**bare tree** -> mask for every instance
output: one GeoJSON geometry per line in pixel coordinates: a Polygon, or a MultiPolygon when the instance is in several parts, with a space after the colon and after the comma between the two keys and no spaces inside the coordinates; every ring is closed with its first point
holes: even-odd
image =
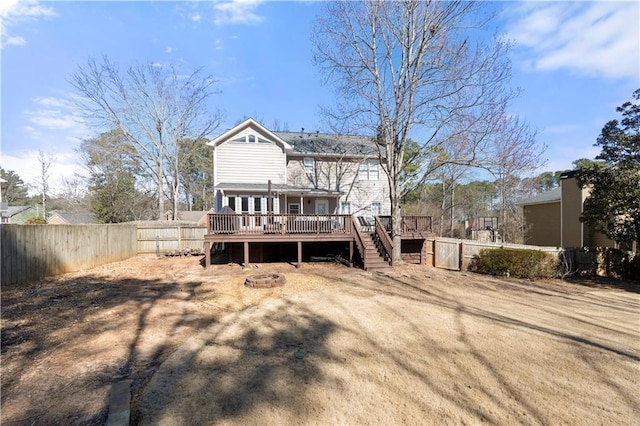
{"type": "MultiPolygon", "coordinates": [[[[461,164],[477,164],[486,141],[486,135],[493,131],[496,116],[502,115],[514,92],[504,87],[510,76],[510,65],[505,54],[510,46],[496,37],[485,43],[471,41],[471,32],[486,23],[479,19],[479,6],[474,2],[452,1],[405,1],[389,2],[368,0],[360,2],[336,2],[327,4],[327,13],[318,20],[315,32],[316,62],[326,74],[328,82],[335,84],[340,99],[335,108],[325,111],[332,119],[351,122],[355,128],[377,136],[381,162],[389,180],[393,222],[393,263],[401,261],[401,220],[400,210],[402,175],[405,148],[410,137],[418,141],[423,150],[464,142],[468,147],[463,158],[450,158],[446,161],[461,164]]],[[[434,172],[431,168],[425,174],[434,172]]]]}
{"type": "Polygon", "coordinates": [[[544,165],[543,153],[545,148],[538,145],[536,140],[537,131],[530,128],[526,122],[518,117],[504,115],[498,121],[498,125],[492,137],[491,148],[491,158],[488,164],[489,169],[496,177],[496,186],[499,192],[500,200],[500,229],[504,241],[516,242],[521,239],[524,219],[520,210],[515,204],[522,195],[518,190],[522,185],[522,177],[527,174],[544,165]]]}
{"type": "Polygon", "coordinates": [[[77,101],[89,122],[102,130],[118,129],[135,149],[135,155],[150,179],[155,183],[157,200],[157,214],[160,219],[164,212],[165,184],[173,201],[174,218],[178,205],[180,182],[180,174],[185,152],[180,150],[180,142],[185,139],[197,140],[206,136],[216,129],[221,118],[218,112],[211,114],[207,111],[207,102],[213,93],[214,79],[208,75],[202,75],[200,68],[187,75],[179,74],[178,70],[172,66],[148,63],[130,67],[124,72],[105,56],[100,62],[90,58],[84,67],[80,66],[70,81],[80,95],[77,101]]]}
{"type": "Polygon", "coordinates": [[[51,175],[51,167],[55,161],[55,157],[51,154],[46,153],[39,149],[37,159],[39,167],[39,175],[36,183],[36,187],[41,196],[42,210],[42,217],[46,219],[46,204],[49,194],[49,182],[51,175]]]}

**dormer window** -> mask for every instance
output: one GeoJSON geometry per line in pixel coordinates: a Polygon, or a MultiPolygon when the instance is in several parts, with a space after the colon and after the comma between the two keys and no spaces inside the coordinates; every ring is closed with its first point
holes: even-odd
{"type": "Polygon", "coordinates": [[[249,143],[255,143],[256,141],[256,136],[252,134],[251,134],[247,136],[247,139],[249,143]]]}

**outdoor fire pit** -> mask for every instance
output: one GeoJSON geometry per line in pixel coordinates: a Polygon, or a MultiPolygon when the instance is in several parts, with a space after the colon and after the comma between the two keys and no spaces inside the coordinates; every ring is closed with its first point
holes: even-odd
{"type": "Polygon", "coordinates": [[[245,286],[253,288],[269,288],[283,286],[286,281],[284,275],[280,274],[260,274],[258,275],[253,275],[246,278],[245,282],[245,286]]]}

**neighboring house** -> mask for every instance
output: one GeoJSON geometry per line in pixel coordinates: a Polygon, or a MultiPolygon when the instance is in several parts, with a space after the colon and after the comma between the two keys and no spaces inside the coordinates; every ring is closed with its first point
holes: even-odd
{"type": "Polygon", "coordinates": [[[2,211],[2,223],[17,224],[24,224],[25,221],[33,217],[37,217],[42,215],[41,208],[37,207],[29,206],[9,206],[6,211],[2,211]]]}
{"type": "Polygon", "coordinates": [[[380,166],[377,150],[369,137],[344,136],[299,132],[272,132],[252,119],[248,119],[208,143],[214,151],[214,172],[215,204],[216,212],[227,205],[237,213],[344,214],[375,215],[390,215],[389,187],[387,178],[380,166]]]}
{"type": "Polygon", "coordinates": [[[178,211],[178,214],[176,220],[181,221],[188,222],[192,222],[196,223],[200,225],[207,225],[207,216],[210,211],[178,211]]]}
{"type": "Polygon", "coordinates": [[[98,221],[94,213],[86,212],[73,213],[60,211],[53,211],[51,215],[47,221],[48,224],[97,224],[98,221]]]}
{"type": "Polygon", "coordinates": [[[567,247],[615,247],[615,242],[609,239],[602,233],[590,230],[588,226],[580,221],[580,216],[582,212],[584,203],[590,192],[588,188],[579,188],[575,171],[563,173],[560,177],[560,186],[552,190],[523,201],[519,203],[523,208],[525,223],[525,244],[544,246],[567,247]]]}

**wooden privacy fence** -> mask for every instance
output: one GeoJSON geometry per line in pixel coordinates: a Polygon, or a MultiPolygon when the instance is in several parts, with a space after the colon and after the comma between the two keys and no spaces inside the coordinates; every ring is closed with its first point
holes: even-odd
{"type": "Polygon", "coordinates": [[[442,238],[428,239],[425,241],[426,247],[426,263],[439,268],[454,270],[466,270],[474,256],[478,255],[482,249],[508,248],[517,249],[527,249],[538,250],[550,253],[555,256],[559,255],[562,249],[555,247],[545,247],[505,243],[477,242],[479,241],[442,238]]]}
{"type": "Polygon", "coordinates": [[[137,248],[136,239],[136,228],[135,224],[111,225],[26,225],[4,224],[0,228],[1,266],[1,284],[10,285],[37,279],[48,276],[90,268],[107,263],[125,259],[136,255],[137,248]]]}
{"type": "Polygon", "coordinates": [[[203,250],[204,242],[204,237],[207,232],[207,226],[190,223],[156,222],[141,222],[136,224],[137,228],[137,252],[141,254],[145,253],[164,254],[168,252],[175,252],[187,249],[192,250],[203,250]]]}

